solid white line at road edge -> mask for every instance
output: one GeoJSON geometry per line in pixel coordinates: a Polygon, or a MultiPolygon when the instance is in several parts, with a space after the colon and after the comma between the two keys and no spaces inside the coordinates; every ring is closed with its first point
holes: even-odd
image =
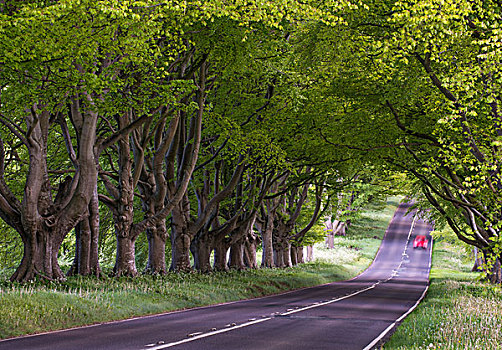
{"type": "MultiPolygon", "coordinates": [[[[226,328],[198,335],[178,341],[153,347],[144,348],[144,350],[159,350],[164,349],[192,341],[230,331],[252,325],[264,322],[270,320],[275,317],[267,317],[261,319],[255,320],[231,327],[226,328]]],[[[303,308],[296,309],[291,311],[279,314],[280,316],[284,316],[303,311],[337,302],[351,297],[364,292],[371,289],[375,288],[376,284],[372,285],[371,286],[355,292],[351,294],[328,301],[315,304],[307,306],[303,308]]]]}
{"type": "MultiPolygon", "coordinates": [[[[370,350],[384,337],[396,326],[396,324],[403,320],[406,317],[416,308],[423,299],[428,291],[429,285],[427,285],[424,291],[421,296],[413,306],[405,313],[401,316],[393,323],[389,326],[369,344],[362,350],[370,350]]],[[[430,253],[429,266],[429,272],[430,274],[432,258],[433,239],[431,235],[430,253]]]]}
{"type": "MultiPolygon", "coordinates": [[[[237,329],[267,321],[272,319],[275,317],[267,317],[248,322],[238,325],[197,335],[192,337],[173,342],[152,347],[143,348],[143,350],[159,350],[169,348],[174,346],[219,334],[228,332],[237,329]]],[[[322,306],[337,302],[365,292],[376,287],[382,281],[377,281],[377,282],[368,287],[342,297],[341,297],[324,302],[314,304],[287,312],[279,314],[280,316],[284,316],[322,306]]],[[[407,240],[409,243],[409,240],[415,224],[416,218],[415,216],[412,221],[407,240]]],[[[403,261],[403,257],[400,263],[398,269],[401,267],[403,261]]],[[[382,337],[388,332],[388,328],[383,333],[382,337]]],[[[407,250],[408,243],[405,246],[404,253],[407,250]]],[[[393,278],[395,276],[391,276],[387,281],[393,278]]],[[[404,318],[407,314],[401,317],[404,318]]],[[[396,321],[397,323],[401,318],[396,321]]]]}

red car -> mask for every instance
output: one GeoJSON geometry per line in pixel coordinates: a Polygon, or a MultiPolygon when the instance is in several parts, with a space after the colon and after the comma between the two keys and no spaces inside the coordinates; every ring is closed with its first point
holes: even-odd
{"type": "Polygon", "coordinates": [[[416,248],[414,249],[421,247],[419,248],[427,249],[428,243],[428,238],[424,235],[418,235],[414,240],[413,244],[413,248],[416,248]]]}

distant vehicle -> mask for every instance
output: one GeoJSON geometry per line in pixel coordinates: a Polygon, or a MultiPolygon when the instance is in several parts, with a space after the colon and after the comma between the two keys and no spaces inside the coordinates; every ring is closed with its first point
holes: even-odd
{"type": "Polygon", "coordinates": [[[413,246],[414,249],[419,248],[427,249],[428,243],[428,238],[424,235],[419,235],[414,239],[413,246]]]}

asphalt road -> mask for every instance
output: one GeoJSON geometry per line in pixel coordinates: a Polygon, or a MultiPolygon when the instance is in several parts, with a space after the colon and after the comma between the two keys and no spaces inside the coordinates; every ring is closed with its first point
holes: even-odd
{"type": "Polygon", "coordinates": [[[409,206],[401,205],[393,217],[374,263],[358,277],[348,281],[332,283],[273,296],[134,319],[32,336],[11,339],[0,342],[0,349],[45,349],[49,350],[108,349],[160,350],[169,348],[184,349],[341,349],[370,349],[376,346],[418,303],[426,292],[430,268],[430,249],[413,249],[412,242],[416,235],[429,233],[432,226],[405,213],[409,206]]]}

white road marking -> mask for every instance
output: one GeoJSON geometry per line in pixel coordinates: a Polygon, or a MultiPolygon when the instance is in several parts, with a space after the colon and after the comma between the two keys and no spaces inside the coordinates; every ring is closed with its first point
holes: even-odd
{"type": "MultiPolygon", "coordinates": [[[[429,285],[427,285],[424,291],[421,296],[413,306],[406,312],[402,315],[393,323],[389,326],[381,333],[369,344],[362,350],[370,350],[384,337],[401,321],[411,313],[419,304],[423,299],[428,291],[429,285]]],[[[430,253],[428,268],[429,272],[431,270],[432,254],[432,249],[433,239],[431,235],[430,253]]]]}
{"type": "Polygon", "coordinates": [[[188,334],[188,337],[193,337],[201,334],[204,332],[196,332],[188,334]]]}
{"type": "Polygon", "coordinates": [[[261,323],[271,319],[269,316],[268,318],[266,318],[249,322],[229,328],[227,328],[207,333],[198,335],[191,338],[184,339],[179,341],[166,344],[150,348],[148,349],[151,350],[158,350],[167,348],[171,347],[196,340],[199,339],[211,336],[222,333],[228,332],[235,329],[241,328],[255,324],[261,323]]]}
{"type": "MultiPolygon", "coordinates": [[[[390,277],[383,281],[377,281],[368,287],[342,297],[332,299],[328,301],[316,302],[308,306],[291,310],[290,308],[285,313],[276,312],[272,313],[270,317],[265,317],[258,320],[254,320],[238,325],[234,323],[225,325],[227,328],[206,333],[199,332],[195,333],[194,332],[192,337],[154,347],[150,347],[144,350],[159,350],[168,348],[200,339],[242,328],[267,321],[276,318],[272,315],[279,314],[285,316],[337,302],[365,292],[374,288],[382,282],[386,282],[393,278],[401,267],[404,259],[402,259],[397,269],[392,271],[393,272],[390,277]]],[[[398,319],[371,343],[362,350],[368,350],[373,346],[391,330],[394,325],[405,317],[415,308],[425,295],[428,288],[428,286],[422,296],[412,308],[398,319]]],[[[414,217],[407,239],[407,243],[404,250],[403,257],[406,253],[408,243],[416,221],[416,217],[414,217]]]]}
{"type": "MultiPolygon", "coordinates": [[[[275,317],[267,317],[261,319],[248,322],[223,329],[216,331],[209,332],[204,334],[199,334],[189,338],[174,342],[154,347],[149,348],[149,350],[157,350],[164,349],[199,339],[212,336],[218,334],[228,332],[237,329],[245,327],[263,322],[273,319],[275,317]]],[[[288,312],[282,313],[278,313],[282,316],[284,316],[299,312],[318,307],[333,303],[338,301],[343,300],[371,289],[375,288],[376,283],[371,286],[358,291],[348,295],[328,301],[324,302],[317,302],[313,304],[306,307],[300,308],[288,312]]]]}

